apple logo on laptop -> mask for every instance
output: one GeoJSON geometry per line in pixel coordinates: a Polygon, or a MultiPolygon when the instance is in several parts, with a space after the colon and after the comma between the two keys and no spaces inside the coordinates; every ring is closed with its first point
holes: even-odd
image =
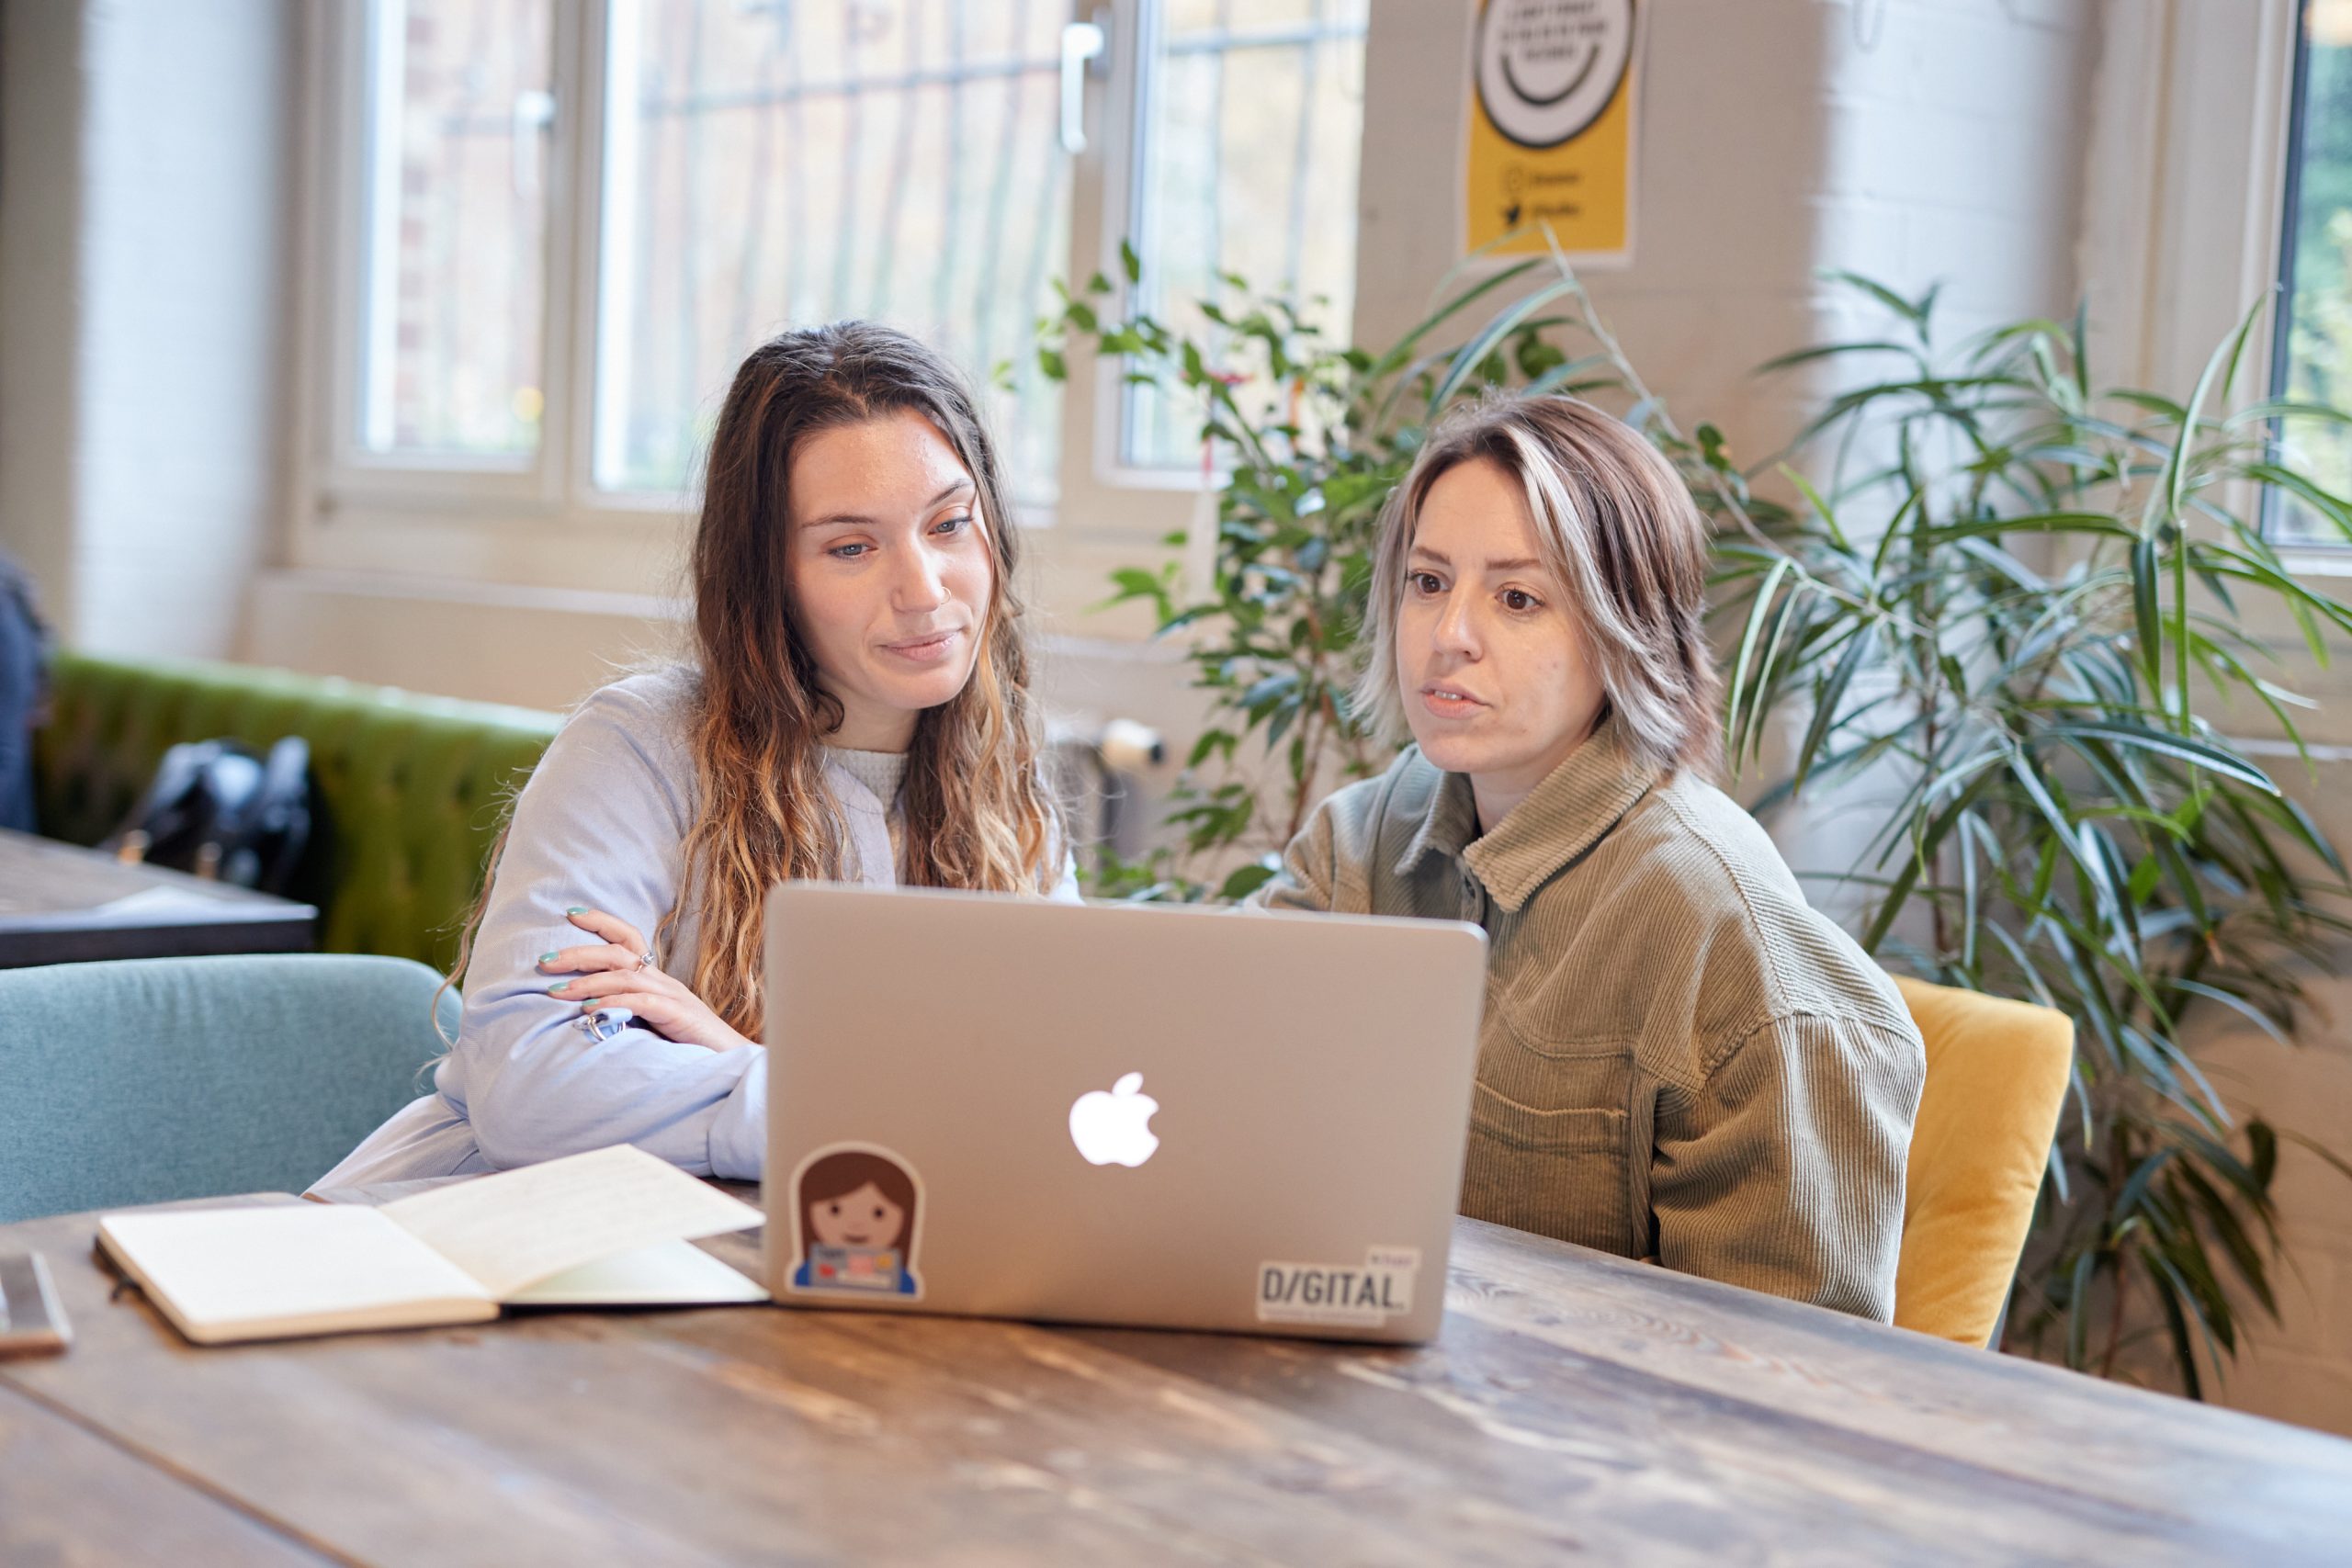
{"type": "Polygon", "coordinates": [[[1143,1165],[1158,1148],[1159,1140],[1148,1127],[1148,1121],[1159,1108],[1156,1100],[1141,1092],[1142,1074],[1133,1071],[1118,1079],[1110,1092],[1093,1089],[1079,1097],[1069,1111],[1069,1129],[1075,1145],[1086,1161],[1098,1166],[1114,1163],[1132,1168],[1143,1165]]]}

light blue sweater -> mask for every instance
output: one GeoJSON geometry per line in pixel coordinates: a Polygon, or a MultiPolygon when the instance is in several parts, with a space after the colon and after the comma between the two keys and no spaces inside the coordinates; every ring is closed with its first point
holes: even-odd
{"type": "MultiPolygon", "coordinates": [[[[634,1145],[695,1174],[750,1180],[761,1176],[765,1148],[766,1049],[715,1052],[631,1025],[596,1040],[581,1024],[579,1005],[547,992],[552,978],[537,967],[541,953],[594,941],[566,919],[565,909],[581,905],[614,914],[650,935],[677,899],[684,879],[683,842],[695,815],[695,771],[686,731],[695,676],[688,670],[635,675],[597,691],[563,727],[524,788],[473,950],[458,1041],[435,1071],[435,1090],[396,1113],[316,1184],[330,1187],[501,1170],[622,1142],[634,1145]]],[[[897,883],[889,825],[895,803],[881,801],[850,769],[829,758],[823,773],[840,808],[856,880],[884,887],[897,883]]],[[[671,975],[691,976],[699,949],[698,918],[690,907],[659,960],[671,975]]],[[[1073,869],[1054,896],[1077,897],[1073,869]]]]}

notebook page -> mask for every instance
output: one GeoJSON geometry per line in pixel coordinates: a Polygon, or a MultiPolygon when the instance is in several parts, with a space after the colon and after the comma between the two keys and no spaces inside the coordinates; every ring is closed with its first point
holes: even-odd
{"type": "Polygon", "coordinates": [[[458,1183],[393,1201],[374,1212],[385,1215],[469,1275],[499,1299],[551,1275],[664,1241],[689,1240],[761,1224],[761,1211],[717,1190],[660,1158],[628,1145],[614,1146],[458,1183]]]}
{"type": "Polygon", "coordinates": [[[507,1295],[507,1304],[516,1306],[602,1305],[609,1306],[714,1304],[763,1302],[771,1299],[767,1290],[693,1243],[683,1239],[620,1254],[556,1274],[507,1295]]]}
{"type": "Polygon", "coordinates": [[[482,1320],[497,1316],[498,1305],[480,1283],[372,1210],[304,1203],[282,1206],[111,1214],[100,1219],[100,1233],[109,1251],[182,1333],[199,1343],[482,1320]]]}

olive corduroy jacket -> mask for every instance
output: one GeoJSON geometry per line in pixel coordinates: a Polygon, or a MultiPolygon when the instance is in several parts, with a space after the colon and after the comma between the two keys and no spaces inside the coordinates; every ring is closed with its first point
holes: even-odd
{"type": "Polygon", "coordinates": [[[1385,773],[1328,797],[1289,847],[1283,870],[1250,899],[1261,908],[1467,919],[1489,939],[1487,984],[1461,1207],[1463,1213],[1882,1321],[1893,1316],[1907,1147],[1926,1072],[1922,1042],[1891,981],[1840,929],[1813,909],[1764,830],[1728,796],[1686,772],[1666,773],[1639,761],[1611,717],[1499,823],[1481,836],[1468,777],[1444,773],[1410,748],[1385,773]]]}

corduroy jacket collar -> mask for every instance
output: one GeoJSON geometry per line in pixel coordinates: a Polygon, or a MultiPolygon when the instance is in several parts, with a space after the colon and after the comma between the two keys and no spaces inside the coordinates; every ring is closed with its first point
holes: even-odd
{"type": "Polygon", "coordinates": [[[1449,773],[1432,796],[1427,811],[1395,868],[1404,877],[1433,849],[1464,861],[1499,907],[1515,913],[1540,886],[1597,843],[1657,782],[1658,771],[1636,758],[1625,744],[1620,722],[1613,714],[1491,830],[1478,837],[1476,807],[1469,775],[1449,773]]]}

